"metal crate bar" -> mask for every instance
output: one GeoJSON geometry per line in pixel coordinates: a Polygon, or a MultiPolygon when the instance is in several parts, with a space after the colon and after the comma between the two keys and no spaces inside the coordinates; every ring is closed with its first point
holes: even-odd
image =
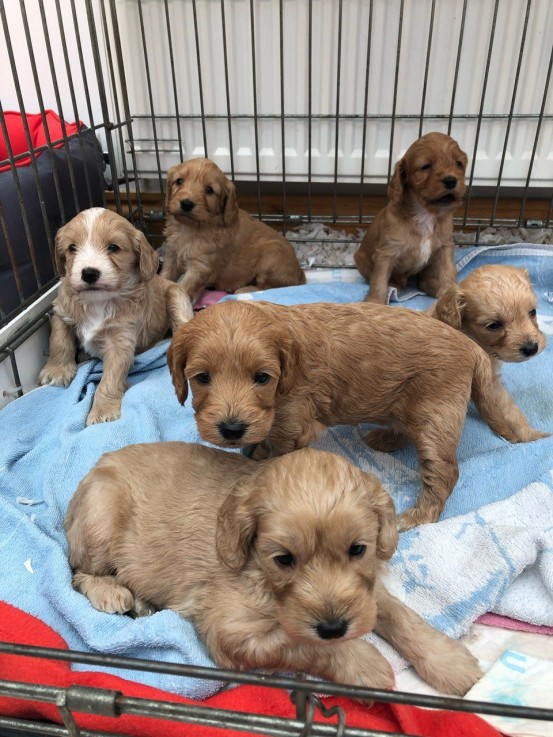
{"type": "MultiPolygon", "coordinates": [[[[117,656],[81,652],[0,642],[0,653],[42,658],[100,666],[133,670],[138,670],[241,684],[255,685],[306,693],[313,693],[329,696],[343,696],[360,700],[405,704],[463,712],[509,716],[539,720],[553,720],[553,709],[547,709],[514,705],[472,701],[457,698],[414,694],[353,686],[320,681],[235,671],[224,669],[180,664],[117,656]]],[[[3,682],[2,688],[10,688],[3,682]]]]}
{"type": "Polygon", "coordinates": [[[538,121],[527,175],[524,192],[521,203],[519,218],[519,223],[523,220],[531,178],[534,160],[537,148],[540,133],[544,116],[545,107],[550,89],[550,83],[553,66],[553,44],[552,46],[544,89],[538,121]]]}

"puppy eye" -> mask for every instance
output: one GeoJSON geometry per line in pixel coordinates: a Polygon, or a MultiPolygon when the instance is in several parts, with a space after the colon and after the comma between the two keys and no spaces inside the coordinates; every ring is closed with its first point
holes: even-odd
{"type": "Polygon", "coordinates": [[[116,244],[112,243],[108,245],[107,250],[110,252],[115,253],[121,250],[119,246],[116,244]]]}
{"type": "Polygon", "coordinates": [[[180,177],[175,180],[175,184],[179,186],[183,184],[184,182],[183,178],[181,177],[180,177]]]}
{"type": "Polygon", "coordinates": [[[200,384],[209,384],[211,380],[211,375],[207,372],[203,372],[198,374],[194,377],[200,384]]]}
{"type": "Polygon", "coordinates": [[[536,308],[533,308],[533,309],[529,311],[529,316],[533,318],[534,317],[536,317],[537,312],[536,308]]]}
{"type": "Polygon", "coordinates": [[[486,328],[493,331],[501,329],[503,327],[503,323],[500,321],[496,321],[487,325],[486,328]]]}
{"type": "Polygon", "coordinates": [[[430,163],[428,163],[424,165],[420,168],[421,172],[423,170],[429,170],[432,166],[432,164],[430,163]]]}
{"type": "Polygon", "coordinates": [[[459,160],[456,162],[456,166],[459,168],[463,168],[463,162],[459,160]]]}
{"type": "Polygon", "coordinates": [[[267,373],[261,372],[256,372],[253,378],[255,383],[260,384],[262,385],[267,383],[269,381],[270,377],[267,373]]]}
{"type": "Polygon", "coordinates": [[[362,557],[366,550],[366,545],[362,544],[353,543],[350,547],[348,552],[349,556],[355,558],[362,557]]]}
{"type": "Polygon", "coordinates": [[[210,186],[206,186],[205,189],[205,193],[208,194],[214,194],[214,191],[212,187],[210,186]]]}
{"type": "Polygon", "coordinates": [[[286,553],[274,557],[274,561],[281,567],[293,567],[295,563],[294,556],[290,553],[286,553]]]}
{"type": "Polygon", "coordinates": [[[77,247],[75,244],[71,244],[70,246],[69,244],[68,251],[71,253],[76,253],[77,249],[77,247]]]}

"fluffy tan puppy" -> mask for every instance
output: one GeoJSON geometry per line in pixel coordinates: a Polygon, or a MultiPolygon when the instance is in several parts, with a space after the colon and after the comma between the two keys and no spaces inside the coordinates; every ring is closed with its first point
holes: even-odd
{"type": "Polygon", "coordinates": [[[104,365],[103,376],[96,390],[91,410],[87,418],[87,425],[113,420],[120,416],[122,398],[127,387],[127,375],[135,354],[146,350],[164,337],[169,329],[173,330],[193,316],[191,304],[184,291],[174,284],[156,275],[159,259],[143,233],[134,228],[125,218],[103,208],[91,208],[80,213],[57,232],[55,243],[55,258],[61,281],[58,295],[53,304],[49,357],[37,380],[41,385],[68,386],[76,372],[76,344],[77,340],[88,355],[103,359],[104,365]]]}
{"type": "Polygon", "coordinates": [[[463,695],[481,675],[477,662],[463,645],[436,631],[386,590],[379,578],[384,562],[392,556],[398,540],[393,502],[375,478],[333,454],[306,449],[260,464],[241,456],[195,444],[172,442],[131,446],[103,456],[80,484],[70,504],[66,520],[70,565],[74,571],[73,584],[101,612],[147,611],[151,607],[172,609],[193,621],[217,665],[227,668],[301,671],[334,681],[368,687],[393,688],[394,678],[390,663],[361,636],[374,630],[400,651],[426,680],[441,691],[463,695]]]}
{"type": "Polygon", "coordinates": [[[211,160],[203,158],[195,158],[173,167],[168,171],[166,204],[167,214],[165,255],[161,275],[173,281],[182,276],[181,284],[193,302],[206,286],[229,292],[305,284],[305,277],[291,244],[267,225],[253,218],[238,207],[234,185],[211,160]]]}
{"type": "Polygon", "coordinates": [[[453,259],[453,212],[462,200],[465,190],[465,174],[468,158],[454,139],[442,133],[434,132],[424,135],[412,144],[396,166],[388,188],[389,202],[370,225],[360,246],[354,256],[358,270],[371,285],[365,301],[386,304],[388,297],[388,283],[404,288],[410,276],[417,275],[418,287],[430,296],[437,296],[439,291],[456,282],[457,277],[453,259]]]}
{"type": "Polygon", "coordinates": [[[463,332],[482,347],[490,357],[497,386],[496,390],[502,413],[507,417],[512,425],[518,427],[518,434],[526,440],[533,440],[546,437],[550,434],[533,429],[524,415],[516,405],[502,384],[500,375],[502,362],[522,362],[541,352],[545,346],[545,337],[538,327],[536,313],[537,301],[526,270],[506,265],[487,265],[476,269],[458,285],[454,285],[447,289],[433,306],[428,310],[428,314],[463,332]]]}
{"type": "Polygon", "coordinates": [[[253,458],[277,456],[308,445],[325,426],[373,422],[390,424],[392,429],[378,428],[364,436],[369,446],[387,450],[411,440],[417,448],[423,485],[416,505],[399,516],[402,529],[437,520],[458,478],[457,447],[471,396],[485,421],[498,433],[510,441],[525,440],[498,408],[490,359],[479,346],[458,331],[415,311],[370,304],[311,304],[286,307],[263,302],[229,301],[209,307],[176,331],[168,351],[168,361],[179,402],[185,402],[190,381],[197,424],[202,438],[219,446],[237,447],[258,443],[253,458]]]}

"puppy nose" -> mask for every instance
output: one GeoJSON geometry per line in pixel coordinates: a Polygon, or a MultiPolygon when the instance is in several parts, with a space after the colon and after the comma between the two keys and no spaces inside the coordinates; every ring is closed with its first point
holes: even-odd
{"type": "Polygon", "coordinates": [[[185,212],[189,212],[195,207],[195,203],[191,200],[189,199],[185,199],[180,201],[180,209],[184,211],[185,212]]]}
{"type": "Polygon", "coordinates": [[[528,341],[526,344],[519,349],[522,354],[527,357],[530,357],[536,354],[538,350],[538,344],[532,341],[528,341]]]}
{"type": "Polygon", "coordinates": [[[332,620],[318,623],[316,626],[317,633],[321,639],[330,639],[341,638],[346,634],[348,627],[348,621],[344,619],[332,620]]]}
{"type": "Polygon", "coordinates": [[[457,182],[457,178],[453,176],[447,176],[442,179],[442,181],[443,185],[448,189],[454,189],[456,186],[457,182]]]}
{"type": "Polygon", "coordinates": [[[81,279],[85,282],[91,285],[99,279],[100,275],[100,271],[95,268],[87,267],[82,269],[81,275],[81,279]]]}
{"type": "Polygon", "coordinates": [[[247,428],[247,423],[232,419],[230,420],[221,422],[218,427],[223,438],[230,440],[237,440],[242,438],[247,428]]]}

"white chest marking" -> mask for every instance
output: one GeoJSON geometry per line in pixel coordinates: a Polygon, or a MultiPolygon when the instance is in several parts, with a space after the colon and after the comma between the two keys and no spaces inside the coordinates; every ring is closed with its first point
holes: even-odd
{"type": "Polygon", "coordinates": [[[413,217],[418,229],[422,236],[431,236],[433,233],[436,226],[436,216],[425,209],[421,207],[417,208],[413,217]]]}
{"type": "Polygon", "coordinates": [[[101,357],[98,347],[95,342],[97,334],[103,327],[107,319],[112,318],[114,305],[111,300],[102,301],[89,303],[85,305],[85,311],[83,319],[81,323],[78,327],[78,333],[83,348],[89,355],[101,357]]]}
{"type": "Polygon", "coordinates": [[[421,243],[420,248],[420,262],[425,263],[429,260],[432,250],[432,242],[430,238],[427,238],[421,243]]]}

